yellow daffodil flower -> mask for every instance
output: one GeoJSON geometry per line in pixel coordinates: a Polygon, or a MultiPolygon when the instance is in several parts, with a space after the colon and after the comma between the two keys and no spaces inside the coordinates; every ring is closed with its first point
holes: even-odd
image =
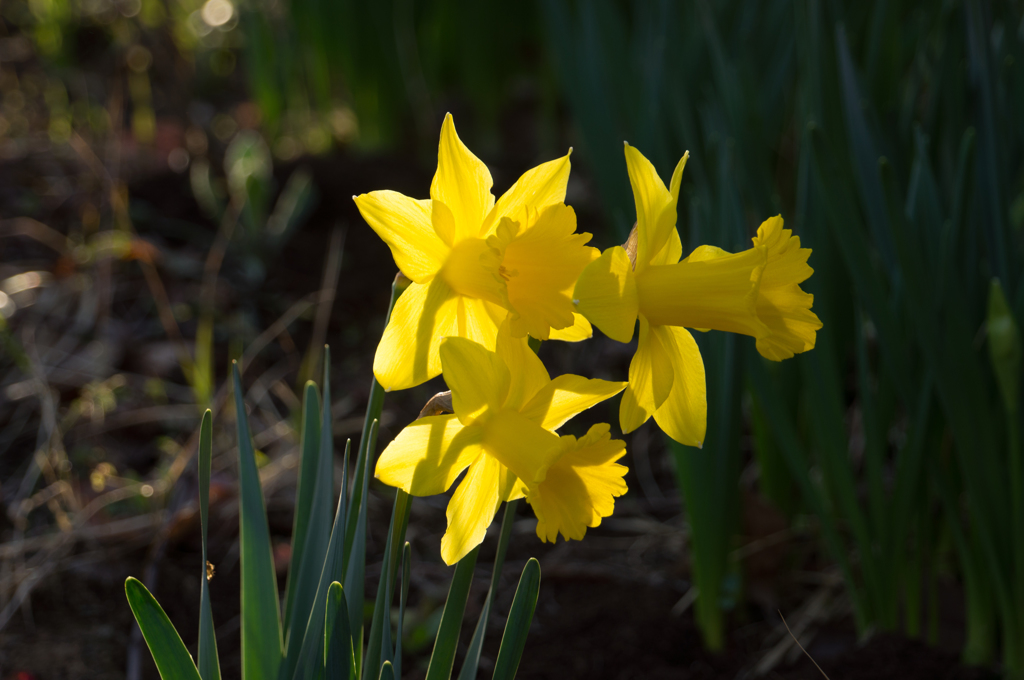
{"type": "Polygon", "coordinates": [[[624,478],[628,468],[615,462],[626,454],[624,441],[611,439],[609,424],[598,424],[591,427],[587,434],[578,440],[572,435],[562,435],[560,452],[548,470],[545,478],[527,498],[538,519],[536,534],[544,541],[554,543],[559,533],[566,539],[582,540],[587,527],[597,527],[603,518],[611,515],[614,509],[614,498],[622,495],[628,490],[624,478]]]}
{"type": "Polygon", "coordinates": [[[706,392],[704,366],[697,345],[686,328],[723,330],[754,336],[759,353],[776,362],[813,348],[821,322],[810,309],[814,298],[798,286],[814,272],[806,263],[812,250],[801,248],[799,238],[783,227],[781,216],[770,218],[761,225],[750,249],[733,254],[711,246],[701,246],[681,261],[682,245],[675,224],[680,182],[688,154],[679,161],[667,189],[650,162],[640,152],[626,144],[625,155],[636,206],[637,225],[625,247],[611,247],[583,271],[573,292],[579,311],[611,338],[629,343],[638,319],[640,328],[638,348],[629,368],[629,383],[619,407],[622,432],[633,431],[653,415],[660,428],[679,443],[702,447],[706,428],[706,392]]]}
{"type": "Polygon", "coordinates": [[[441,373],[440,347],[443,337],[464,337],[494,350],[498,328],[508,316],[514,337],[532,336],[539,339],[581,340],[591,336],[590,324],[574,310],[571,294],[580,271],[600,253],[587,245],[591,234],[576,232],[575,212],[563,203],[570,169],[569,155],[528,170],[497,202],[491,192],[492,178],[486,166],[460,141],[449,113],[441,129],[437,169],[430,190],[430,199],[416,200],[393,191],[376,191],[353,198],[364,218],[390,248],[398,268],[414,283],[399,297],[375,355],[374,374],[387,391],[415,386],[441,373]]]}
{"type": "Polygon", "coordinates": [[[447,511],[448,526],[440,547],[443,560],[451,566],[480,544],[501,502],[541,494],[545,511],[551,507],[549,523],[567,535],[581,535],[586,526],[594,526],[594,515],[612,511],[606,495],[624,490],[609,479],[615,472],[599,468],[617,456],[598,433],[581,439],[574,453],[554,431],[575,415],[621,392],[626,384],[566,375],[551,379],[543,365],[524,340],[512,338],[509,320],[501,326],[494,352],[468,338],[448,337],[439,344],[444,378],[451,391],[453,414],[426,416],[405,427],[380,455],[374,473],[379,480],[420,497],[445,492],[465,469],[467,473],[450,500],[447,511]],[[569,478],[574,474],[583,480],[583,490],[569,478]]]}

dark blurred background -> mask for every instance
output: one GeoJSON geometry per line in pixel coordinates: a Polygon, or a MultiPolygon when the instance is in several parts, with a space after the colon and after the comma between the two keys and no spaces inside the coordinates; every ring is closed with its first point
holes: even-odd
{"type": "MultiPolygon", "coordinates": [[[[541,546],[522,511],[509,559],[540,555],[546,578],[520,677],[819,677],[792,640],[795,635],[832,678],[1024,676],[1024,474],[1021,336],[1024,304],[1024,4],[1015,0],[695,2],[396,0],[4,0],[0,8],[0,577],[0,678],[122,677],[141,648],[120,590],[128,573],[144,578],[186,636],[198,605],[193,434],[203,408],[213,407],[218,423],[215,446],[214,610],[226,665],[237,639],[237,543],[232,414],[225,401],[229,360],[240,358],[280,563],[286,566],[294,491],[299,389],[320,371],[323,343],[332,345],[337,445],[359,431],[394,268],[387,249],[359,217],[350,196],[379,188],[427,198],[441,120],[451,111],[462,139],[490,167],[499,196],[525,170],[574,148],[567,200],[599,249],[622,242],[636,218],[621,149],[626,139],[650,158],[664,178],[689,149],[677,221],[686,251],[703,243],[742,250],[762,220],[778,213],[812,250],[814,309],[824,323],[816,350],[778,365],[760,359],[748,338],[699,333],[708,378],[709,428],[703,451],[667,443],[652,422],[627,438],[630,492],[582,543],[541,546]]],[[[406,668],[419,673],[450,577],[437,555],[444,499],[415,503],[409,533],[420,564],[406,668]]],[[[633,348],[600,337],[576,347],[546,342],[540,353],[552,371],[624,380],[633,348]]],[[[443,385],[439,381],[386,398],[381,437],[392,438],[443,385]]],[[[386,532],[389,491],[381,486],[375,521],[386,532]]],[[[616,424],[617,400],[588,416],[616,424]]]]}

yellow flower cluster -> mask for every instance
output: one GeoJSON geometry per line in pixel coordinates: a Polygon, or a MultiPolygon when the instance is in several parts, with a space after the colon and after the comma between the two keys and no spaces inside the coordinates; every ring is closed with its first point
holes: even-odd
{"type": "Polygon", "coordinates": [[[811,310],[812,298],[798,286],[813,273],[807,262],[810,253],[776,216],[763,222],[749,250],[734,254],[701,245],[684,260],[676,223],[676,206],[686,156],[678,164],[667,189],[648,160],[627,144],[626,160],[636,205],[637,224],[627,243],[601,252],[587,245],[592,235],[577,232],[575,212],[563,203],[570,168],[569,155],[531,169],[495,201],[489,170],[460,142],[449,114],[442,125],[437,168],[427,200],[416,200],[392,191],[376,191],[354,198],[362,215],[389,247],[401,272],[413,282],[398,299],[374,358],[374,375],[387,390],[412,388],[442,373],[451,392],[453,413],[420,418],[405,428],[378,458],[376,477],[420,497],[444,492],[466,471],[448,506],[448,527],[441,546],[443,560],[452,565],[478,545],[502,502],[524,497],[538,517],[537,534],[543,540],[578,539],[612,513],[615,498],[626,492],[623,441],[611,439],[609,425],[595,425],[584,437],[558,436],[555,431],[576,414],[625,390],[620,406],[620,429],[629,433],[653,416],[663,431],[682,444],[702,446],[706,425],[705,371],[696,343],[686,328],[725,330],[754,336],[759,353],[776,361],[813,348],[820,321],[811,310]],[[630,342],[639,319],[639,341],[626,384],[563,374],[552,380],[526,339],[578,341],[592,337],[591,322],[615,341],[630,342]]]}

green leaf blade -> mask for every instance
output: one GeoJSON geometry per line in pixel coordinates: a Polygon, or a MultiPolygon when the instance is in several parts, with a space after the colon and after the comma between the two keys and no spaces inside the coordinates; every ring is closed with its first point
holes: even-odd
{"type": "Polygon", "coordinates": [[[126,597],[163,680],[201,680],[198,670],[180,637],[162,608],[157,601],[141,582],[130,576],[125,583],[126,597]]]}
{"type": "Polygon", "coordinates": [[[348,608],[342,585],[334,580],[328,590],[324,634],[324,648],[325,652],[324,667],[325,677],[334,680],[346,680],[355,675],[354,658],[348,615],[348,608]]]}
{"type": "Polygon", "coordinates": [[[479,551],[479,545],[457,563],[439,627],[425,680],[450,680],[467,600],[471,585],[474,570],[479,551]]]}
{"type": "Polygon", "coordinates": [[[523,570],[506,625],[498,655],[493,676],[493,680],[514,680],[526,643],[538,599],[541,575],[540,565],[536,558],[530,558],[523,570]]]}
{"type": "Polygon", "coordinates": [[[303,566],[302,557],[307,535],[315,492],[320,450],[320,394],[315,384],[311,380],[305,384],[302,414],[300,449],[300,469],[297,485],[291,549],[292,551],[287,580],[284,614],[284,625],[290,639],[294,623],[292,614],[295,604],[295,593],[303,566]]]}
{"type": "Polygon", "coordinates": [[[266,510],[247,419],[237,363],[233,367],[234,397],[238,427],[238,444],[240,467],[240,511],[239,515],[240,531],[242,673],[243,680],[277,680],[278,670],[282,660],[282,633],[276,580],[266,510]]]}
{"type": "Polygon", "coordinates": [[[202,549],[201,594],[198,651],[198,671],[203,680],[220,680],[219,660],[210,599],[208,571],[208,534],[209,512],[209,492],[212,462],[212,412],[207,408],[201,421],[198,458],[202,549]]]}

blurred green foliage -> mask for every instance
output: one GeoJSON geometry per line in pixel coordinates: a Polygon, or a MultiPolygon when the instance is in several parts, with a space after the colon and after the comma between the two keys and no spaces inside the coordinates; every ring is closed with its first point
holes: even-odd
{"type": "MultiPolygon", "coordinates": [[[[621,151],[623,138],[643,151],[663,175],[689,149],[678,220],[684,244],[742,249],[762,219],[780,213],[813,253],[815,309],[825,324],[814,351],[779,365],[763,362],[748,341],[709,334],[700,339],[708,367],[709,428],[704,450],[672,448],[691,525],[698,619],[710,647],[724,645],[723,592],[738,529],[739,473],[749,453],[760,466],[760,489],[788,515],[811,512],[818,519],[824,549],[842,570],[861,631],[897,628],[935,640],[938,617],[938,558],[956,560],[968,607],[965,659],[983,664],[1001,656],[1011,674],[1024,675],[1024,541],[1024,506],[1020,342],[1024,301],[1024,3],[941,0],[864,3],[853,0],[641,2],[545,0],[500,4],[453,0],[364,3],[347,0],[167,0],[11,0],[3,5],[4,20],[30,35],[48,64],[46,74],[5,81],[0,134],[11,136],[27,128],[32,97],[44,100],[50,138],[63,141],[73,129],[102,132],[112,127],[104,101],[85,99],[61,77],[72,63],[83,23],[104,31],[111,49],[129,60],[129,95],[137,112],[155,108],[146,53],[129,51],[164,30],[196,75],[198,91],[219,103],[217,83],[239,82],[255,105],[207,117],[205,131],[226,143],[256,120],[279,159],[328,150],[332,144],[432,147],[444,110],[464,106],[478,122],[463,129],[472,148],[493,148],[499,121],[518,83],[527,83],[539,96],[538,124],[548,145],[566,106],[577,151],[573,161],[590,177],[615,237],[624,240],[635,215],[621,151]]],[[[135,114],[132,130],[141,141],[151,120],[135,114]]],[[[187,148],[205,153],[205,137],[192,136],[187,148]]],[[[254,191],[262,180],[250,173],[243,180],[254,191]]]]}
{"type": "Polygon", "coordinates": [[[1012,675],[1024,674],[1024,566],[1021,463],[1019,403],[1000,409],[996,380],[1020,386],[1020,364],[989,364],[981,337],[1024,317],[1024,238],[1018,206],[1022,201],[1022,57],[1021,8],[1016,3],[863,3],[847,2],[642,4],[584,3],[542,2],[553,57],[607,209],[623,235],[633,216],[618,154],[623,136],[649,153],[663,172],[688,148],[691,154],[680,223],[690,247],[706,242],[741,249],[759,221],[779,212],[815,252],[810,262],[818,271],[808,284],[824,326],[814,351],[782,365],[769,365],[744,348],[713,347],[709,355],[709,436],[703,452],[676,449],[680,483],[692,523],[698,618],[709,646],[723,646],[721,594],[737,512],[739,408],[744,392],[753,396],[765,492],[780,494],[790,487],[779,479],[788,475],[806,508],[818,517],[826,547],[845,575],[860,630],[905,628],[908,633],[935,635],[937,616],[935,557],[950,534],[965,582],[968,610],[967,660],[991,662],[1000,634],[1003,662],[1012,675]],[[987,319],[990,283],[1008,297],[987,319]]]}

